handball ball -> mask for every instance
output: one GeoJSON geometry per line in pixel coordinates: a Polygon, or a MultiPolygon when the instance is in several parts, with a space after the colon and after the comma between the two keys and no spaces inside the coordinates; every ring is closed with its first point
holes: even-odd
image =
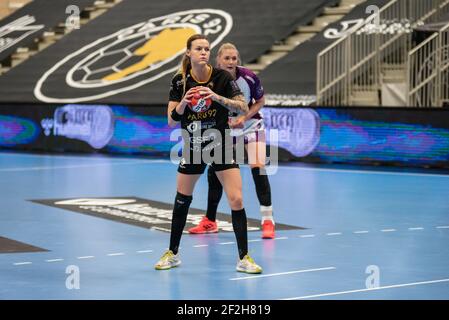
{"type": "Polygon", "coordinates": [[[212,103],[212,101],[210,98],[206,99],[203,99],[201,95],[202,94],[196,93],[192,97],[190,105],[191,110],[198,113],[201,112],[207,111],[212,103]]]}

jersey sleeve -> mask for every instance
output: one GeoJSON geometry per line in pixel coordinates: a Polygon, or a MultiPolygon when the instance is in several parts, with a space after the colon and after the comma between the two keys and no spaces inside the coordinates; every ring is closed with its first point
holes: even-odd
{"type": "Polygon", "coordinates": [[[173,77],[170,85],[169,100],[169,101],[173,101],[180,102],[182,99],[182,76],[179,74],[178,74],[173,77]]]}
{"type": "Polygon", "coordinates": [[[264,90],[260,80],[257,76],[258,75],[254,74],[251,70],[250,75],[251,77],[254,81],[252,96],[255,100],[257,100],[261,99],[264,95],[264,90]]]}
{"type": "Polygon", "coordinates": [[[226,79],[225,92],[227,98],[232,98],[238,95],[242,95],[242,93],[238,85],[234,79],[232,79],[232,76],[228,75],[230,76],[226,79]]]}

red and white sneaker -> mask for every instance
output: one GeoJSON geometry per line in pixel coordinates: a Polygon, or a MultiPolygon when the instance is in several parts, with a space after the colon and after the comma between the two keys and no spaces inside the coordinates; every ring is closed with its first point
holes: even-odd
{"type": "Polygon", "coordinates": [[[202,218],[202,219],[198,225],[198,226],[190,228],[188,231],[189,233],[194,234],[216,233],[217,233],[218,229],[216,221],[210,221],[206,216],[202,218]]]}
{"type": "Polygon", "coordinates": [[[262,238],[265,239],[273,239],[275,236],[275,229],[273,221],[269,220],[265,220],[262,225],[262,238]]]}

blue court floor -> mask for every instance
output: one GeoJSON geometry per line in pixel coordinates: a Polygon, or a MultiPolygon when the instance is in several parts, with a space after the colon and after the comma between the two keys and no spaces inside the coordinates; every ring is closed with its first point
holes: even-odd
{"type": "MultiPolygon", "coordinates": [[[[236,272],[237,252],[234,234],[229,232],[207,235],[184,235],[181,244],[181,267],[166,271],[157,271],[152,267],[169,244],[169,233],[37,203],[30,200],[66,199],[139,198],[171,204],[175,197],[176,166],[168,161],[131,157],[44,155],[4,152],[0,156],[0,237],[47,250],[38,252],[0,253],[0,299],[224,299],[449,299],[449,175],[436,171],[422,172],[378,168],[340,167],[297,164],[279,167],[277,173],[270,177],[275,218],[276,222],[306,229],[277,231],[275,240],[261,240],[259,231],[249,232],[250,255],[264,268],[264,274],[252,276],[236,272]]],[[[244,203],[249,218],[260,219],[259,208],[250,170],[244,165],[241,169],[244,186],[244,203]]],[[[206,209],[207,181],[204,175],[196,187],[192,208],[206,209]]],[[[218,211],[229,214],[230,210],[223,197],[218,211]]]]}

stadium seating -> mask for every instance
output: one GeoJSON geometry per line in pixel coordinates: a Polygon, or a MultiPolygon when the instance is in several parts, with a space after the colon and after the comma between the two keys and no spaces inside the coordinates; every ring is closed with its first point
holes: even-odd
{"type": "MultiPolygon", "coordinates": [[[[199,0],[178,1],[172,0],[160,2],[141,0],[124,0],[77,30],[65,35],[54,44],[39,52],[0,77],[0,102],[81,102],[130,103],[159,105],[166,102],[169,80],[177,68],[179,61],[179,47],[177,53],[157,58],[151,56],[152,52],[163,52],[155,45],[157,39],[169,35],[161,31],[167,29],[179,33],[181,29],[207,33],[215,50],[220,43],[227,41],[235,43],[239,49],[244,63],[255,61],[281,40],[286,38],[301,26],[307,25],[327,7],[336,4],[337,0],[319,0],[311,2],[307,0],[287,1],[252,0],[244,1],[231,0],[224,2],[216,0],[207,1],[207,7],[199,0]],[[145,56],[146,66],[142,67],[142,58],[136,51],[140,47],[149,49],[145,56]],[[128,67],[136,69],[130,73],[128,67]]],[[[52,17],[46,17],[45,21],[52,19],[57,27],[67,17],[63,9],[44,11],[52,17]]],[[[36,0],[22,9],[27,9],[28,14],[37,16],[42,10],[31,6],[47,2],[43,0],[36,0]]],[[[87,6],[90,0],[83,0],[83,5],[87,6]]],[[[35,23],[41,23],[38,18],[35,23]]]]}

